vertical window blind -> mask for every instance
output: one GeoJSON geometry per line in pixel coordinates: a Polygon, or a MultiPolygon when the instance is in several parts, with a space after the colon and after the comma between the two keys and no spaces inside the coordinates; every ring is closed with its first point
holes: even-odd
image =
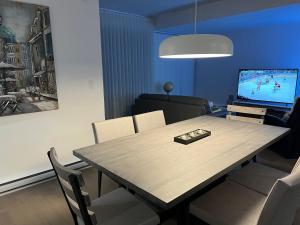
{"type": "Polygon", "coordinates": [[[103,72],[105,105],[106,119],[115,118],[130,115],[131,111],[131,107],[136,97],[140,94],[150,92],[152,84],[152,66],[153,32],[153,26],[150,20],[146,18],[134,15],[127,14],[104,9],[100,9],[101,23],[101,36],[103,68],[103,72]]]}

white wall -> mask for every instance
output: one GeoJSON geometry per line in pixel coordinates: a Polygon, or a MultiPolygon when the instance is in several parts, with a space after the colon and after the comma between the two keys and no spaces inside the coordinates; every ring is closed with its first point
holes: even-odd
{"type": "Polygon", "coordinates": [[[0,184],[12,180],[46,170],[51,168],[47,158],[46,153],[51,146],[55,146],[63,163],[69,163],[79,160],[72,156],[72,150],[81,147],[93,144],[93,136],[91,126],[92,121],[104,119],[104,109],[100,36],[99,4],[97,0],[24,0],[20,1],[50,6],[56,72],[58,89],[59,105],[59,110],[7,117],[0,117],[0,184]]]}

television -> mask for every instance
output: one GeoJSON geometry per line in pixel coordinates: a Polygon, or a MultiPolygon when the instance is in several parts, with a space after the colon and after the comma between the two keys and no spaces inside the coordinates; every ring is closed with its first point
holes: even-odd
{"type": "Polygon", "coordinates": [[[296,94],[297,83],[298,73],[298,69],[241,69],[239,73],[238,92],[237,99],[258,101],[279,103],[290,104],[294,103],[295,94],[296,94]]]}

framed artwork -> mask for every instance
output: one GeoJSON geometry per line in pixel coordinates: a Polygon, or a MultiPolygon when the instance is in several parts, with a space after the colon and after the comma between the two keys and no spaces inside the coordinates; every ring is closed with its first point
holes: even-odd
{"type": "Polygon", "coordinates": [[[56,79],[50,16],[49,7],[38,5],[18,2],[7,0],[1,0],[0,3],[0,117],[21,114],[54,110],[58,109],[58,103],[56,79]]]}

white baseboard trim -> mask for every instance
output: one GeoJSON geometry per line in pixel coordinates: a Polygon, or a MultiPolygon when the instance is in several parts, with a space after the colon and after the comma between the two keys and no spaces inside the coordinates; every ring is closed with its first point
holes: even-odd
{"type": "MultiPolygon", "coordinates": [[[[0,185],[0,196],[2,196],[33,186],[49,180],[55,178],[55,174],[53,170],[54,169],[46,171],[45,171],[35,174],[25,177],[12,181],[1,184],[0,185]]],[[[86,168],[90,165],[82,161],[79,161],[65,166],[76,170],[86,168]]]]}

